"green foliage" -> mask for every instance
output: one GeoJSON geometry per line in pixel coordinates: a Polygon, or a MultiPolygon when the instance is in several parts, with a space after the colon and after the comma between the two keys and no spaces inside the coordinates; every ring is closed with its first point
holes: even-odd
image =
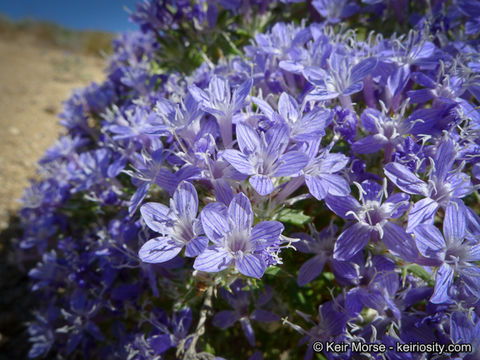
{"type": "Polygon", "coordinates": [[[302,209],[297,209],[285,208],[280,211],[277,217],[277,220],[283,223],[287,223],[295,225],[301,227],[307,223],[312,221],[312,217],[305,215],[302,209]]]}

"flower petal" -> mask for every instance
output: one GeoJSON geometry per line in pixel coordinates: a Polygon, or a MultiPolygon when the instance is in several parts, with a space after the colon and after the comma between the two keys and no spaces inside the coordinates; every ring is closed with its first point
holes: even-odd
{"type": "Polygon", "coordinates": [[[221,157],[229,163],[238,171],[243,174],[250,175],[255,174],[255,171],[247,156],[237,150],[233,149],[227,149],[222,152],[221,157]]]}
{"type": "Polygon", "coordinates": [[[373,57],[371,57],[362,61],[353,67],[350,74],[350,82],[352,83],[356,83],[362,80],[372,72],[375,68],[377,64],[377,58],[373,57]]]}
{"type": "Polygon", "coordinates": [[[473,323],[469,320],[467,315],[462,312],[456,311],[451,314],[450,320],[450,331],[452,339],[454,343],[464,343],[468,342],[473,338],[474,334],[473,327],[474,329],[473,323]]]}
{"type": "Polygon", "coordinates": [[[405,192],[411,194],[415,194],[427,196],[428,194],[427,184],[421,180],[412,172],[405,166],[400,163],[390,163],[386,164],[384,169],[387,177],[398,187],[405,192]]]}
{"type": "Polygon", "coordinates": [[[321,161],[319,167],[320,173],[327,173],[332,174],[344,169],[350,160],[347,156],[339,153],[328,153],[321,161]]]}
{"type": "Polygon", "coordinates": [[[284,228],[283,224],[277,221],[262,221],[254,226],[252,230],[251,237],[251,242],[256,243],[258,248],[259,244],[264,244],[267,246],[278,241],[278,239],[284,228]]]}
{"type": "Polygon", "coordinates": [[[252,78],[249,78],[237,87],[234,92],[233,97],[234,104],[235,108],[235,111],[239,111],[245,104],[244,103],[246,98],[250,92],[253,84],[253,82],[252,78]]]}
{"type": "Polygon", "coordinates": [[[345,219],[354,219],[354,217],[351,213],[347,215],[347,212],[352,211],[357,213],[361,206],[359,202],[351,195],[345,196],[336,196],[328,195],[325,200],[327,206],[336,214],[341,217],[345,219]]]}
{"type": "Polygon", "coordinates": [[[398,218],[404,214],[410,206],[409,200],[410,196],[404,193],[396,193],[389,196],[384,202],[381,207],[386,214],[390,214],[390,218],[398,218]]]}
{"type": "Polygon", "coordinates": [[[265,136],[267,143],[267,150],[268,154],[278,154],[277,156],[284,152],[289,143],[289,127],[282,121],[272,126],[265,134],[265,136]]]}
{"type": "Polygon", "coordinates": [[[134,214],[140,204],[144,199],[148,191],[150,186],[150,182],[143,182],[137,189],[136,191],[131,198],[129,204],[129,209],[128,207],[129,213],[130,215],[134,214]]]}
{"type": "Polygon", "coordinates": [[[358,82],[351,85],[347,88],[342,91],[342,95],[345,96],[353,95],[354,94],[360,92],[363,88],[363,82],[358,82]]]}
{"type": "Polygon", "coordinates": [[[201,104],[208,103],[209,101],[209,97],[207,93],[201,89],[194,85],[191,85],[188,89],[193,98],[199,103],[201,104]]]}
{"type": "Polygon", "coordinates": [[[216,200],[223,203],[228,206],[233,198],[233,192],[231,187],[229,183],[223,178],[221,178],[217,179],[211,180],[214,188],[215,196],[216,200]]]}
{"type": "Polygon", "coordinates": [[[330,122],[332,118],[332,112],[328,110],[322,109],[313,109],[298,121],[292,125],[292,138],[299,141],[306,141],[319,138],[325,135],[325,128],[330,122]]]}
{"type": "Polygon", "coordinates": [[[140,209],[141,215],[146,224],[150,229],[159,233],[165,234],[167,232],[166,228],[165,223],[171,220],[169,217],[170,209],[166,206],[162,204],[158,203],[150,202],[142,205],[140,209]]]}
{"type": "Polygon", "coordinates": [[[274,188],[274,185],[272,181],[268,176],[264,175],[256,175],[251,177],[250,177],[249,181],[251,185],[260,195],[264,196],[269,194],[273,192],[274,188]]]}
{"type": "Polygon", "coordinates": [[[305,182],[310,193],[319,201],[324,199],[327,195],[327,186],[326,182],[324,182],[321,176],[317,176],[305,175],[305,182]]]}
{"type": "Polygon", "coordinates": [[[212,246],[203,251],[195,260],[193,267],[197,270],[208,272],[218,272],[223,270],[227,268],[231,263],[233,259],[231,255],[224,249],[218,246],[212,246]]]}
{"type": "Polygon", "coordinates": [[[457,153],[455,147],[453,140],[450,139],[442,142],[438,147],[437,151],[435,155],[435,174],[437,179],[442,180],[446,178],[447,174],[450,170],[456,158],[457,153]]]}
{"type": "Polygon", "coordinates": [[[172,259],[182,250],[183,246],[177,244],[168,237],[159,237],[147,241],[139,250],[139,256],[142,261],[148,263],[162,263],[172,259]]]}
{"type": "Polygon", "coordinates": [[[307,156],[303,153],[299,151],[290,151],[280,156],[277,162],[278,166],[273,176],[281,177],[284,176],[291,176],[297,173],[304,168],[307,164],[309,160],[307,156]]]}
{"type": "Polygon", "coordinates": [[[408,225],[406,231],[408,232],[412,232],[414,228],[420,224],[433,224],[435,215],[439,205],[433,200],[429,198],[425,198],[415,203],[411,209],[408,216],[408,225]]]}
{"type": "Polygon", "coordinates": [[[230,103],[231,94],[230,87],[228,80],[218,76],[213,76],[209,83],[208,92],[209,90],[210,100],[211,102],[222,103],[230,103]],[[211,101],[215,99],[217,101],[211,101]]]}
{"type": "Polygon", "coordinates": [[[186,244],[185,251],[185,256],[190,257],[194,257],[199,255],[200,254],[207,248],[208,244],[208,238],[204,236],[200,236],[193,239],[186,244]]]}
{"type": "Polygon", "coordinates": [[[299,286],[303,286],[310,282],[314,279],[319,275],[320,275],[324,267],[325,263],[325,259],[323,256],[317,255],[308,260],[300,267],[297,278],[297,283],[299,286]]]}
{"type": "Polygon", "coordinates": [[[359,223],[357,223],[344,230],[337,240],[335,244],[334,253],[334,259],[341,260],[349,260],[356,254],[363,249],[370,239],[370,236],[372,231],[369,226],[359,223]]]}
{"type": "Polygon", "coordinates": [[[272,312],[261,309],[257,309],[253,311],[253,313],[249,317],[253,320],[264,322],[268,322],[279,321],[280,317],[273,313],[272,312]]]}
{"type": "Polygon", "coordinates": [[[240,150],[244,153],[252,153],[256,150],[260,148],[260,144],[261,142],[259,137],[257,133],[250,125],[246,123],[241,122],[236,125],[236,130],[237,140],[240,150]]]}
{"type": "Polygon", "coordinates": [[[255,337],[254,333],[253,328],[249,319],[247,318],[249,317],[245,317],[240,319],[241,326],[244,333],[250,345],[253,347],[255,346],[255,337]]]}
{"type": "Polygon", "coordinates": [[[212,321],[214,326],[224,329],[231,327],[238,319],[238,316],[235,311],[229,310],[226,310],[216,313],[212,321]]]}
{"type": "Polygon", "coordinates": [[[190,183],[184,180],[178,187],[175,192],[173,196],[173,208],[180,217],[186,217],[191,219],[195,219],[197,215],[198,205],[198,196],[195,187],[190,183]]]}
{"type": "Polygon", "coordinates": [[[462,267],[459,271],[460,277],[465,284],[468,289],[476,298],[480,298],[480,268],[475,265],[470,266],[466,266],[462,267]]]}
{"type": "Polygon", "coordinates": [[[443,232],[446,240],[451,244],[463,241],[465,237],[466,233],[466,218],[463,206],[455,206],[458,205],[454,203],[450,203],[446,209],[443,225],[443,232]]]}
{"type": "Polygon", "coordinates": [[[253,222],[253,218],[254,214],[249,200],[243,193],[238,193],[231,202],[228,209],[228,214],[230,219],[233,220],[234,227],[237,229],[246,229],[250,230],[252,226],[253,222]]]}
{"type": "Polygon", "coordinates": [[[217,242],[221,238],[229,231],[230,227],[227,219],[226,208],[224,204],[218,203],[213,203],[205,206],[200,215],[202,226],[204,231],[208,238],[214,242],[217,242]]]}
{"type": "Polygon", "coordinates": [[[388,222],[383,226],[384,234],[382,240],[386,246],[394,255],[399,257],[406,261],[413,262],[417,259],[418,255],[418,251],[416,246],[415,241],[411,235],[407,234],[403,228],[395,223],[388,222]]]}
{"type": "Polygon", "coordinates": [[[437,271],[436,280],[434,291],[434,293],[430,299],[430,302],[438,304],[443,303],[449,302],[450,298],[448,294],[448,291],[451,287],[453,283],[453,278],[454,272],[452,268],[448,264],[444,263],[437,271]]]}
{"type": "Polygon", "coordinates": [[[266,270],[266,266],[265,262],[261,256],[256,254],[245,254],[240,257],[235,259],[235,265],[238,271],[243,275],[252,277],[257,278],[261,278],[266,270]]]}
{"type": "Polygon", "coordinates": [[[370,135],[366,137],[359,140],[352,144],[352,150],[357,153],[362,154],[367,154],[377,152],[388,142],[387,138],[381,134],[376,134],[374,135],[370,135]]]}
{"type": "Polygon", "coordinates": [[[284,92],[280,96],[278,103],[278,110],[281,116],[286,120],[291,123],[295,123],[299,119],[300,115],[297,101],[291,96],[284,92]]]}
{"type": "Polygon", "coordinates": [[[444,254],[446,250],[446,244],[444,239],[441,233],[435,226],[431,225],[423,224],[415,227],[413,231],[415,235],[415,239],[417,247],[421,254],[426,257],[434,259],[443,260],[444,254]]]}
{"type": "Polygon", "coordinates": [[[322,180],[326,186],[329,195],[338,196],[344,196],[349,194],[351,190],[349,185],[347,181],[342,176],[335,174],[322,174],[322,180]]]}

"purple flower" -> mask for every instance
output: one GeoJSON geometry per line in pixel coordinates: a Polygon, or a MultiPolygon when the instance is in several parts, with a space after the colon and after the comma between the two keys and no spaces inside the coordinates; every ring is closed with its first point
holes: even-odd
{"type": "Polygon", "coordinates": [[[253,84],[250,78],[236,88],[232,93],[229,81],[221,77],[215,76],[211,79],[207,92],[193,85],[188,89],[193,97],[200,103],[203,110],[213,115],[217,119],[224,147],[231,145],[232,140],[232,121],[233,115],[241,110],[245,105],[245,100],[249,93],[253,84]]]}
{"type": "Polygon", "coordinates": [[[480,299],[480,270],[476,262],[480,261],[480,244],[477,240],[473,241],[466,239],[466,222],[463,208],[458,207],[453,203],[446,207],[446,212],[443,224],[443,236],[435,226],[428,224],[423,224],[419,225],[414,228],[415,239],[420,253],[425,257],[432,260],[433,263],[437,268],[436,280],[434,293],[430,301],[434,303],[444,303],[450,301],[449,293],[452,287],[454,278],[454,274],[458,274],[460,278],[472,294],[480,299]]]}
{"type": "Polygon", "coordinates": [[[171,320],[167,317],[165,313],[160,312],[160,319],[158,320],[151,316],[151,320],[158,330],[159,333],[153,335],[148,338],[148,344],[155,350],[156,354],[162,354],[172,347],[177,347],[183,343],[183,347],[187,348],[192,339],[187,339],[189,329],[190,329],[192,321],[192,312],[190,308],[186,307],[173,313],[171,320]]]}
{"type": "Polygon", "coordinates": [[[255,50],[256,52],[261,51],[274,56],[280,59],[282,59],[297,48],[301,48],[311,36],[310,30],[300,27],[293,26],[293,24],[277,23],[272,28],[270,34],[259,34],[255,35],[255,40],[258,46],[255,50]]]}
{"type": "Polygon", "coordinates": [[[417,257],[417,249],[411,236],[407,234],[403,228],[389,220],[393,218],[398,218],[406,211],[409,205],[408,200],[408,195],[401,193],[391,195],[382,203],[383,191],[381,186],[374,182],[368,180],[363,182],[359,187],[361,204],[351,195],[342,197],[338,196],[327,196],[326,201],[327,206],[339,216],[345,219],[355,220],[355,223],[345,229],[336,241],[334,252],[334,258],[340,260],[348,260],[365,247],[370,240],[376,241],[381,239],[387,248],[395,255],[407,261],[414,261],[417,257]]]}
{"type": "Polygon", "coordinates": [[[357,12],[359,8],[358,4],[352,3],[348,3],[348,0],[313,0],[312,3],[313,7],[325,18],[327,23],[335,24],[341,21],[341,18],[345,18],[351,16],[357,12]]]}
{"type": "Polygon", "coordinates": [[[354,112],[350,111],[351,110],[344,109],[340,106],[336,106],[335,109],[336,117],[333,128],[335,133],[339,135],[336,136],[342,136],[350,145],[354,142],[357,131],[356,126],[357,128],[357,119],[354,112]]]}
{"type": "Polygon", "coordinates": [[[162,236],[149,240],[143,245],[139,251],[139,256],[142,261],[150,263],[163,263],[173,258],[185,247],[185,255],[189,257],[194,257],[201,253],[206,247],[208,243],[208,238],[199,235],[202,233],[200,222],[196,219],[198,207],[198,198],[196,190],[192,184],[184,181],[179,186],[171,199],[170,208],[160,203],[148,203],[142,206],[140,210],[142,217],[149,228],[158,233],[162,234],[162,236]]]}
{"type": "Polygon", "coordinates": [[[237,126],[237,138],[240,151],[233,149],[227,149],[220,155],[242,174],[251,175],[249,181],[253,188],[261,195],[267,195],[273,192],[275,186],[271,178],[278,177],[292,176],[299,173],[307,163],[308,159],[305,154],[299,151],[286,151],[289,143],[289,129],[285,124],[281,123],[276,124],[261,136],[249,125],[245,123],[239,123],[237,126]]]}
{"type": "Polygon", "coordinates": [[[71,296],[69,309],[63,309],[62,314],[65,319],[69,324],[63,328],[57,329],[57,332],[61,332],[68,331],[69,337],[66,346],[66,354],[69,355],[78,347],[81,342],[86,340],[87,337],[93,337],[97,341],[103,341],[104,338],[100,330],[93,320],[94,317],[100,309],[98,299],[89,300],[84,292],[80,289],[76,289],[71,296]]]}
{"type": "Polygon", "coordinates": [[[316,255],[308,260],[300,267],[297,278],[297,284],[300,286],[304,286],[313,280],[322,273],[325,263],[335,263],[339,261],[333,259],[333,253],[337,230],[337,226],[330,224],[329,226],[319,232],[312,228],[311,230],[312,236],[303,233],[301,234],[295,234],[295,237],[300,238],[299,242],[295,243],[295,247],[301,252],[314,254],[316,255]]]}
{"type": "Polygon", "coordinates": [[[273,124],[277,121],[278,115],[289,126],[291,138],[296,141],[306,141],[316,139],[325,135],[325,128],[330,122],[333,116],[332,111],[316,107],[303,115],[303,105],[301,108],[293,97],[284,92],[279,96],[278,107],[278,114],[272,109],[268,103],[260,99],[256,98],[253,99],[254,103],[261,108],[261,109],[273,124]]]}
{"type": "Polygon", "coordinates": [[[472,347],[472,351],[467,354],[462,354],[464,360],[474,360],[480,356],[480,317],[474,313],[470,315],[456,310],[450,317],[450,335],[453,343],[462,344],[470,344],[472,347]]]}
{"type": "Polygon", "coordinates": [[[306,184],[311,194],[318,200],[324,199],[327,195],[340,196],[344,196],[350,194],[350,187],[346,179],[337,173],[343,170],[349,161],[348,157],[342,154],[336,153],[332,153],[325,147],[318,155],[320,142],[319,140],[310,142],[307,154],[310,160],[303,170],[306,184]]]}
{"type": "Polygon", "coordinates": [[[244,285],[243,281],[239,279],[230,286],[231,292],[230,292],[221,287],[220,292],[223,298],[225,298],[233,309],[221,311],[216,314],[213,319],[213,324],[218,327],[225,329],[230,327],[239,320],[243,331],[250,345],[255,347],[255,337],[250,319],[263,322],[271,322],[281,320],[278,316],[267,310],[261,309],[273,296],[273,290],[267,286],[264,293],[260,294],[254,303],[254,309],[252,312],[250,306],[252,292],[243,290],[244,285]]]}
{"type": "Polygon", "coordinates": [[[358,268],[358,286],[348,292],[346,301],[361,304],[365,307],[375,309],[381,315],[391,317],[386,314],[391,314],[392,317],[398,320],[401,318],[401,311],[395,301],[395,297],[400,286],[399,276],[395,271],[395,262],[383,256],[375,256],[365,265],[358,268]]]}
{"type": "Polygon", "coordinates": [[[406,193],[425,196],[424,198],[416,202],[411,209],[408,216],[408,221],[407,232],[411,232],[417,225],[424,223],[433,224],[435,215],[439,206],[444,208],[453,202],[458,202],[460,206],[464,206],[460,199],[470,193],[473,189],[471,185],[470,178],[467,174],[457,171],[451,171],[453,165],[455,161],[457,152],[455,148],[455,143],[451,140],[445,140],[440,143],[434,156],[433,161],[433,168],[428,174],[429,178],[428,182],[423,181],[408,168],[404,165],[397,163],[390,163],[385,166],[385,174],[396,186],[406,193]]]}
{"type": "Polygon", "coordinates": [[[385,160],[390,161],[393,152],[398,145],[403,142],[404,136],[409,132],[411,125],[404,121],[403,114],[396,114],[391,117],[386,115],[385,112],[381,112],[375,109],[368,108],[363,113],[361,117],[363,128],[373,134],[356,141],[352,146],[353,151],[363,154],[375,153],[381,149],[385,149],[385,160]]]}
{"type": "Polygon", "coordinates": [[[284,60],[279,63],[279,67],[284,70],[292,73],[301,75],[305,69],[311,67],[316,68],[320,67],[325,68],[327,64],[326,61],[329,57],[332,50],[332,45],[330,39],[330,37],[323,33],[318,33],[314,32],[313,40],[306,43],[305,47],[297,47],[295,50],[288,53],[290,60],[284,60]]]}
{"type": "Polygon", "coordinates": [[[440,77],[440,79],[435,80],[423,73],[419,72],[411,74],[412,76],[417,83],[426,88],[422,89],[408,91],[407,94],[411,102],[416,103],[424,103],[430,100],[434,99],[437,101],[449,102],[450,101],[460,101],[462,100],[458,97],[462,95],[465,90],[463,87],[463,82],[462,78],[455,76],[440,77]]]}
{"type": "Polygon", "coordinates": [[[156,102],[154,111],[162,120],[168,130],[173,134],[179,134],[184,141],[186,141],[189,146],[191,146],[199,131],[199,126],[198,121],[203,113],[198,107],[198,104],[190,94],[187,94],[184,100],[180,104],[176,104],[166,99],[161,98],[156,102]]]}
{"type": "Polygon", "coordinates": [[[426,156],[421,145],[417,144],[413,138],[410,136],[404,139],[403,143],[399,144],[396,150],[392,155],[392,161],[407,166],[413,173],[417,170],[424,171],[426,166],[425,165],[425,160],[426,156]]]}
{"type": "Polygon", "coordinates": [[[43,356],[46,356],[54,344],[55,342],[55,330],[52,325],[53,322],[51,318],[51,311],[48,311],[48,315],[35,314],[35,320],[29,323],[28,326],[29,340],[32,344],[28,354],[28,358],[35,358],[43,356]]]}
{"type": "Polygon", "coordinates": [[[173,174],[170,169],[166,166],[165,161],[170,154],[164,150],[161,142],[158,142],[158,148],[153,148],[150,154],[145,150],[141,150],[141,154],[135,154],[132,160],[134,171],[124,171],[132,177],[132,183],[138,188],[129,201],[129,213],[133,214],[146,196],[149,189],[152,184],[156,184],[171,194],[175,191],[179,183],[184,180],[193,180],[198,178],[201,170],[190,165],[186,165],[173,174]]]}
{"type": "MultiPolygon", "coordinates": [[[[405,68],[408,72],[409,77],[410,73],[409,69],[410,65],[416,65],[421,67],[425,65],[430,65],[429,62],[435,53],[436,47],[432,42],[426,40],[419,31],[411,30],[403,41],[398,41],[398,39],[392,38],[388,43],[385,49],[379,49],[381,54],[382,62],[393,63],[402,68],[405,65],[409,65],[405,68]]],[[[383,68],[383,64],[378,66],[383,68]]]]}
{"type": "Polygon", "coordinates": [[[345,340],[344,335],[345,329],[350,319],[354,317],[350,310],[346,308],[344,298],[341,296],[331,301],[329,301],[319,306],[317,316],[314,321],[310,315],[305,314],[297,310],[297,313],[306,321],[313,326],[309,330],[305,330],[299,326],[287,320],[283,321],[304,336],[300,344],[308,342],[308,349],[304,359],[311,359],[313,356],[313,348],[312,346],[315,341],[322,341],[320,342],[331,341],[339,342],[345,340]]]}
{"type": "Polygon", "coordinates": [[[159,135],[164,135],[168,134],[167,127],[161,123],[158,115],[154,112],[142,107],[137,107],[132,109],[128,109],[123,112],[117,111],[116,115],[114,119],[115,123],[103,127],[114,134],[113,139],[115,140],[134,139],[146,145],[150,144],[151,139],[159,135]]]}
{"type": "Polygon", "coordinates": [[[244,194],[240,193],[234,197],[228,208],[223,203],[213,203],[206,206],[201,213],[201,221],[206,235],[214,244],[197,257],[194,264],[195,269],[207,272],[217,272],[226,269],[233,263],[236,269],[243,275],[258,278],[262,278],[267,266],[266,260],[271,254],[270,247],[277,247],[280,235],[284,228],[280,222],[274,221],[264,221],[259,223],[252,228],[254,215],[250,202],[244,194]]]}
{"type": "Polygon", "coordinates": [[[60,137],[60,139],[51,148],[47,149],[43,157],[39,162],[41,164],[45,164],[60,158],[72,158],[76,151],[80,151],[77,149],[88,144],[89,144],[89,140],[85,138],[78,136],[73,137],[68,135],[60,137]]]}
{"type": "Polygon", "coordinates": [[[474,1],[470,0],[456,0],[455,4],[460,12],[468,18],[466,25],[465,34],[477,34],[480,29],[480,3],[478,0],[474,1]]]}
{"type": "Polygon", "coordinates": [[[344,55],[337,52],[331,54],[330,58],[327,60],[328,66],[326,70],[319,68],[312,68],[304,70],[304,75],[309,82],[315,85],[315,89],[309,93],[308,98],[314,100],[327,100],[339,97],[342,101],[342,105],[348,109],[353,110],[351,103],[343,100],[350,96],[364,89],[362,80],[370,74],[375,68],[378,60],[374,57],[367,58],[356,64],[355,63],[355,57],[344,55]]]}

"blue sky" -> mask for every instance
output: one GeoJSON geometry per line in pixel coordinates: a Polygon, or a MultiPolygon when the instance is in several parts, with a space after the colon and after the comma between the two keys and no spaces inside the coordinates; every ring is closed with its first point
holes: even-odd
{"type": "Polygon", "coordinates": [[[134,3],[141,0],[0,0],[0,13],[4,14],[14,20],[19,20],[27,18],[54,22],[68,28],[79,30],[99,30],[119,32],[137,29],[137,26],[128,20],[128,14],[124,8],[135,9],[134,3]]]}

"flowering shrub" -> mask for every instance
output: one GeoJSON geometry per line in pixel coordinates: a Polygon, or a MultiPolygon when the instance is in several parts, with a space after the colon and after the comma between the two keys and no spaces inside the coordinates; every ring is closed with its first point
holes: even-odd
{"type": "Polygon", "coordinates": [[[26,190],[21,215],[24,232],[19,244],[24,261],[38,262],[30,271],[33,293],[39,306],[29,326],[32,357],[131,359],[311,358],[332,359],[478,359],[480,355],[480,219],[477,214],[480,178],[479,48],[480,2],[475,0],[408,2],[404,0],[317,1],[156,1],[139,3],[131,18],[142,30],[116,38],[106,81],[78,91],[64,104],[61,120],[67,131],[40,161],[40,178],[26,190]],[[316,342],[384,344],[385,350],[359,352],[348,346],[338,353],[316,342]],[[472,345],[435,354],[420,350],[398,351],[398,345],[425,344],[443,346],[453,343],[472,345]]]}

